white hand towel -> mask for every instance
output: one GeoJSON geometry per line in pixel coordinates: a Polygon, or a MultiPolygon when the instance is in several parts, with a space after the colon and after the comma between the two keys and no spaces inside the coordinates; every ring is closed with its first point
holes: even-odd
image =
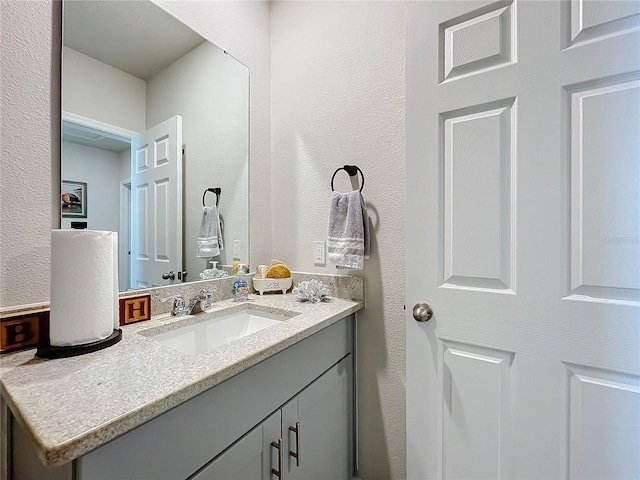
{"type": "Polygon", "coordinates": [[[219,216],[217,208],[214,204],[214,206],[204,206],[203,211],[200,230],[196,248],[196,257],[205,258],[211,257],[219,255],[222,248],[222,236],[219,216]]]}
{"type": "Polygon", "coordinates": [[[369,258],[370,250],[370,241],[369,220],[364,200],[359,190],[346,193],[333,192],[332,195],[327,238],[327,251],[329,260],[339,269],[348,269],[361,270],[363,266],[363,260],[369,258]]]}

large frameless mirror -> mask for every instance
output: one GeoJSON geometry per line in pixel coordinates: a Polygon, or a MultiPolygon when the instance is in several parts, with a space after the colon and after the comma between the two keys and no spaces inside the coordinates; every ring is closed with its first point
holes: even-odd
{"type": "Polygon", "coordinates": [[[248,181],[249,159],[249,73],[248,68],[152,3],[145,1],[72,1],[63,3],[62,117],[62,179],[61,192],[62,228],[84,228],[119,232],[119,287],[121,291],[202,279],[200,274],[217,262],[220,270],[238,260],[249,263],[249,236],[248,181]]]}

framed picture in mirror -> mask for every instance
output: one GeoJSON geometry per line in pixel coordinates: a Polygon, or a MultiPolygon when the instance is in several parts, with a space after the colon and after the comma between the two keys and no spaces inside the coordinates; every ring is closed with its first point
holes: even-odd
{"type": "Polygon", "coordinates": [[[66,181],[64,179],[61,184],[61,211],[62,217],[66,217],[87,218],[87,184],[83,182],[66,181]]]}

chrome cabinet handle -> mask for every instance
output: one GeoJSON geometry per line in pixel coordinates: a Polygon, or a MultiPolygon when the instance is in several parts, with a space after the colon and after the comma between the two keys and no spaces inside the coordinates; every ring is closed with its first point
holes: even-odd
{"type": "Polygon", "coordinates": [[[296,427],[289,426],[290,431],[296,434],[296,443],[295,441],[296,449],[295,453],[289,449],[289,455],[296,459],[296,466],[299,467],[300,465],[300,422],[296,422],[296,427]]]}
{"type": "Polygon", "coordinates": [[[274,475],[279,478],[281,478],[282,466],[283,462],[282,445],[283,440],[280,437],[277,442],[273,441],[271,442],[271,446],[277,449],[278,451],[278,469],[272,468],[271,471],[272,475],[274,475]]]}
{"type": "Polygon", "coordinates": [[[171,271],[167,273],[164,273],[161,275],[162,279],[166,279],[165,280],[169,279],[173,281],[174,279],[175,281],[175,273],[172,271],[171,271]]]}

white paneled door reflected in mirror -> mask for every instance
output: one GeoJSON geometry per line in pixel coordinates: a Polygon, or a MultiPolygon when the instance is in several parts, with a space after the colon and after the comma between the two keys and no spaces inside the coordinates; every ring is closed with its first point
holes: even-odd
{"type": "MultiPolygon", "coordinates": [[[[249,73],[248,68],[149,1],[94,2],[73,0],[63,3],[62,110],[62,179],[64,184],[84,184],[82,205],[72,204],[76,197],[75,192],[61,192],[61,201],[68,204],[62,215],[61,227],[119,231],[119,286],[121,291],[200,279],[199,274],[209,267],[212,259],[220,265],[231,265],[235,257],[245,263],[249,261],[248,165],[249,159],[249,73]],[[203,191],[218,187],[219,244],[213,257],[197,256],[203,213],[203,191]]],[[[207,206],[216,204],[216,195],[207,195],[207,206]]]]}

